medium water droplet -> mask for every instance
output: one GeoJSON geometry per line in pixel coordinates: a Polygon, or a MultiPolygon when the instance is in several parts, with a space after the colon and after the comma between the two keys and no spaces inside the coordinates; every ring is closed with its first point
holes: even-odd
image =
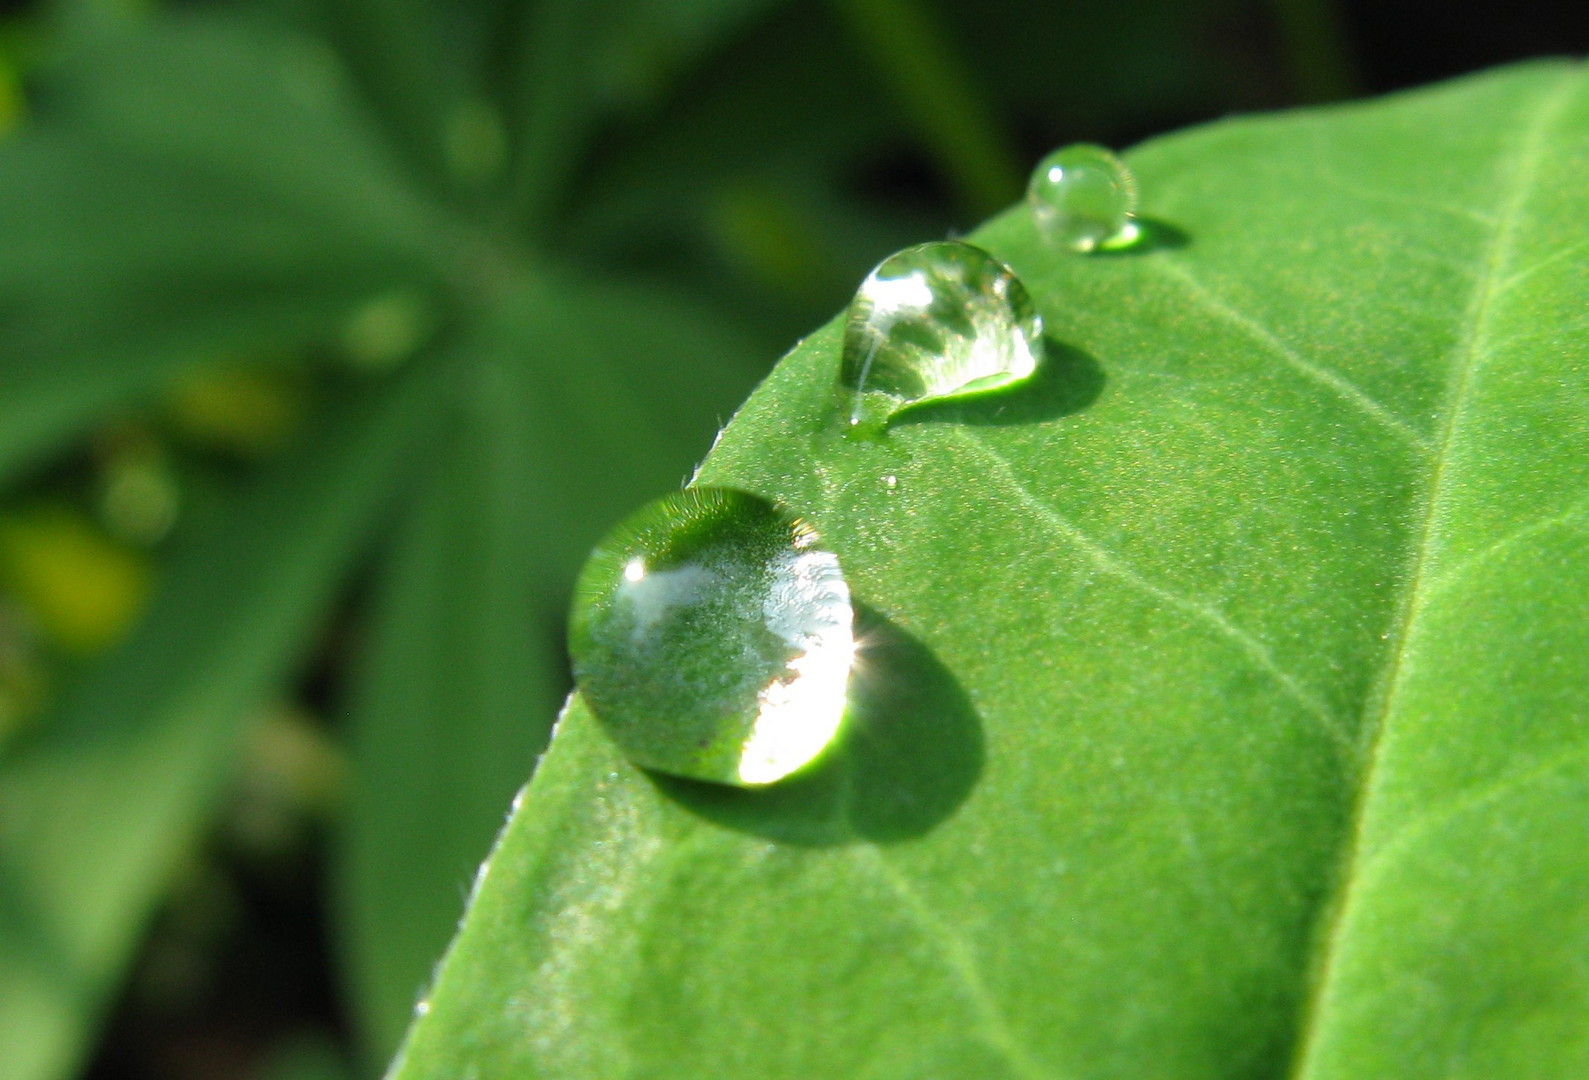
{"type": "Polygon", "coordinates": [[[1137,206],[1136,180],[1126,166],[1106,147],[1081,142],[1053,151],[1038,164],[1029,182],[1026,196],[1040,234],[1051,243],[1083,252],[1129,240],[1137,234],[1133,219],[1137,206]]]}
{"type": "Polygon", "coordinates": [[[1012,269],[979,248],[957,241],[929,242],[905,249],[883,261],[865,278],[849,307],[844,336],[841,383],[854,393],[849,421],[852,428],[880,429],[890,415],[913,403],[1002,387],[1029,377],[1043,357],[1042,320],[1012,269]]]}
{"type": "Polygon", "coordinates": [[[639,765],[674,775],[741,786],[759,786],[780,779],[816,758],[835,737],[845,708],[848,679],[856,647],[849,589],[835,554],[823,547],[811,525],[755,495],[722,488],[696,487],[654,501],[618,525],[594,550],[576,585],[569,632],[574,674],[584,698],[625,755],[639,765]]]}

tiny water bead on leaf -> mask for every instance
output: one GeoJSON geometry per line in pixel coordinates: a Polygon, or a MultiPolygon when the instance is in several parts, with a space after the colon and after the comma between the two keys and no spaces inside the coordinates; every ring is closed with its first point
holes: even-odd
{"type": "Polygon", "coordinates": [[[1060,148],[1043,159],[1034,170],[1027,188],[1027,200],[1040,235],[1050,243],[1081,252],[1131,241],[1138,231],[1133,220],[1137,206],[1136,180],[1121,160],[1103,146],[1081,143],[1060,148]]]}
{"type": "Polygon", "coordinates": [[[850,591],[835,555],[824,547],[812,526],[760,497],[731,489],[696,487],[654,501],[621,523],[595,548],[576,583],[569,633],[575,679],[587,703],[625,755],[640,766],[683,777],[748,787],[772,783],[812,761],[834,740],[846,707],[848,681],[856,649],[850,591]]]}
{"type": "Polygon", "coordinates": [[[849,420],[850,428],[876,432],[900,409],[919,402],[998,388],[1029,378],[1043,358],[1043,322],[1021,282],[1010,268],[980,248],[959,241],[930,242],[904,249],[880,263],[863,281],[850,305],[845,326],[840,382],[851,393],[849,420]]]}

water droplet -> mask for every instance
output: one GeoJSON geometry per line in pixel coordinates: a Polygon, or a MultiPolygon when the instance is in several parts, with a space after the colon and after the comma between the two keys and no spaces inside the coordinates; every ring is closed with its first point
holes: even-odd
{"type": "Polygon", "coordinates": [[[854,392],[849,420],[852,429],[878,431],[892,414],[916,402],[997,388],[1025,379],[1034,372],[1043,355],[1042,320],[1013,270],[981,249],[955,240],[914,245],[884,260],[864,280],[849,307],[844,337],[841,384],[854,392]]]}
{"type": "Polygon", "coordinates": [[[580,575],[570,619],[570,648],[576,680],[587,703],[626,756],[639,765],[674,775],[741,786],[770,784],[815,759],[834,738],[843,716],[855,645],[849,589],[835,555],[824,547],[809,524],[753,494],[699,486],[654,501],[621,523],[597,546],[580,575]]]}
{"type": "Polygon", "coordinates": [[[1137,205],[1136,181],[1127,167],[1107,148],[1081,142],[1053,151],[1038,164],[1029,181],[1026,197],[1040,234],[1051,243],[1082,252],[1123,243],[1135,237],[1137,230],[1133,220],[1137,205]]]}

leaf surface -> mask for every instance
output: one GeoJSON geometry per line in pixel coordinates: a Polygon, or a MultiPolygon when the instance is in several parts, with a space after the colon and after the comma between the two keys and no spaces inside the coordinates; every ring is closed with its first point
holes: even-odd
{"type": "Polygon", "coordinates": [[[446,419],[388,567],[377,628],[355,702],[353,761],[357,787],[337,863],[340,913],[348,942],[345,957],[367,1049],[377,1061],[388,1059],[459,918],[471,875],[488,851],[513,792],[534,765],[567,680],[560,647],[562,588],[611,516],[628,501],[685,476],[692,463],[690,453],[716,426],[712,400],[698,387],[744,387],[752,350],[706,312],[650,290],[561,274],[505,294],[455,349],[456,378],[436,407],[446,419]],[[614,308],[633,316],[613,321],[614,308]]]}
{"type": "Polygon", "coordinates": [[[1128,157],[1141,181],[1149,241],[1131,253],[1071,258],[1045,249],[1018,208],[973,237],[1018,270],[1049,324],[1050,363],[1018,390],[911,410],[877,443],[836,438],[839,328],[832,323],[795,348],[731,423],[699,477],[774,497],[810,517],[840,556],[864,611],[857,711],[846,741],[811,775],[747,794],[647,776],[617,755],[576,697],[481,877],[466,920],[392,1074],[400,1080],[452,1077],[1135,1078],[1561,1077],[1589,1070],[1589,741],[1589,318],[1589,82],[1579,69],[1545,63],[1347,108],[1227,121],[1146,144],[1128,157]]]}

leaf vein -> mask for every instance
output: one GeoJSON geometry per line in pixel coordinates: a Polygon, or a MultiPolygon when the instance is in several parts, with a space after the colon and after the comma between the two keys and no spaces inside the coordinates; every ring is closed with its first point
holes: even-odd
{"type": "Polygon", "coordinates": [[[1306,359],[1263,324],[1235,308],[1200,283],[1182,265],[1167,259],[1154,260],[1166,273],[1178,279],[1190,295],[1204,310],[1236,327],[1308,379],[1329,389],[1384,427],[1401,440],[1425,454],[1432,453],[1433,447],[1429,440],[1403,419],[1339,374],[1306,359]]]}
{"type": "Polygon", "coordinates": [[[1547,132],[1578,78],[1575,71],[1566,74],[1533,104],[1533,116],[1521,126],[1514,155],[1505,156],[1516,163],[1499,199],[1496,222],[1451,359],[1439,438],[1424,496],[1421,519],[1412,548],[1401,608],[1379,690],[1365,703],[1358,791],[1348,833],[1343,845],[1333,900],[1321,910],[1320,931],[1310,983],[1303,1001],[1289,1077],[1307,1077],[1318,1048],[1325,1000],[1341,944],[1342,933],[1360,883],[1364,826],[1388,718],[1392,715],[1405,672],[1406,644],[1429,595],[1428,557],[1435,535],[1449,454],[1484,342],[1490,312],[1511,255],[1523,209],[1535,183],[1547,132]]]}
{"type": "Polygon", "coordinates": [[[1497,293],[1504,293],[1531,278],[1541,271],[1559,262],[1572,257],[1589,248],[1589,240],[1585,240],[1561,248],[1526,267],[1511,273],[1497,288],[1497,293]]]}
{"type": "Polygon", "coordinates": [[[1365,201],[1380,202],[1439,213],[1467,220],[1487,228],[1493,228],[1497,220],[1493,214],[1467,207],[1407,195],[1399,190],[1389,190],[1370,187],[1352,180],[1327,164],[1323,132],[1318,132],[1312,144],[1314,167],[1308,178],[1325,184],[1344,194],[1365,201]]]}
{"type": "Polygon", "coordinates": [[[1086,534],[1036,496],[1020,481],[1003,457],[966,429],[956,428],[964,440],[990,461],[1017,498],[1048,525],[1050,529],[1084,554],[1097,568],[1166,605],[1189,615],[1213,629],[1237,647],[1258,668],[1270,676],[1288,696],[1303,707],[1321,726],[1340,750],[1350,751],[1351,741],[1339,722],[1321,700],[1309,692],[1299,680],[1280,666],[1267,646],[1253,635],[1234,623],[1220,610],[1154,582],[1086,534]]]}
{"type": "Polygon", "coordinates": [[[1489,560],[1528,539],[1556,528],[1581,529],[1585,523],[1582,519],[1589,510],[1589,497],[1579,500],[1563,512],[1533,521],[1508,533],[1431,581],[1425,592],[1424,601],[1425,608],[1437,596],[1459,583],[1462,578],[1489,560]]]}
{"type": "Polygon", "coordinates": [[[1023,1080],[1046,1080],[1053,1075],[1030,1056],[1015,1039],[1002,1010],[984,983],[971,946],[951,925],[940,918],[907,878],[873,845],[860,845],[856,849],[902,902],[912,922],[925,937],[939,948],[945,962],[968,996],[988,1044],[1000,1052],[1023,1080]]]}
{"type": "Polygon", "coordinates": [[[1589,762],[1589,745],[1553,757],[1530,768],[1515,770],[1481,786],[1467,795],[1421,815],[1400,828],[1363,862],[1359,875],[1361,889],[1367,889],[1371,882],[1395,864],[1395,860],[1415,847],[1419,841],[1461,817],[1502,801],[1558,773],[1589,762]]]}

